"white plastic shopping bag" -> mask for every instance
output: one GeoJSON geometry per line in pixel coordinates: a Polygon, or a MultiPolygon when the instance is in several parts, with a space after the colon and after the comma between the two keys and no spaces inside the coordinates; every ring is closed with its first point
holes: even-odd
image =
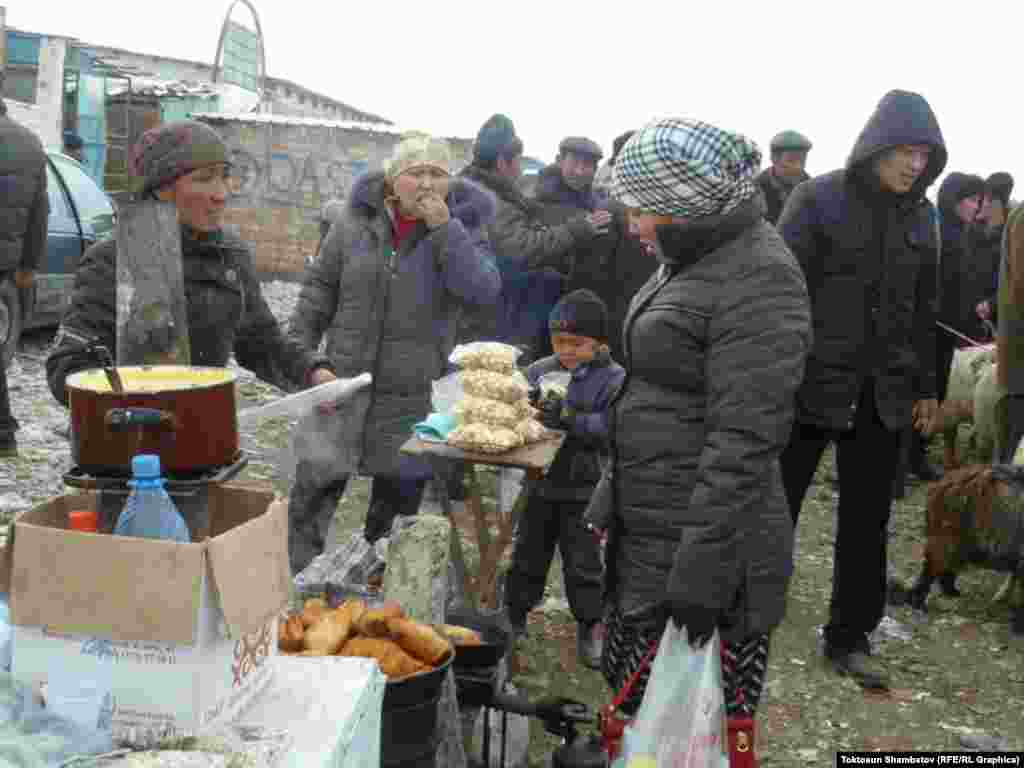
{"type": "Polygon", "coordinates": [[[695,649],[689,644],[685,627],[680,631],[670,619],[661,640],[641,706],[634,721],[625,729],[621,755],[615,762],[615,768],[728,768],[727,733],[721,675],[720,643],[717,631],[701,649],[695,649]]]}

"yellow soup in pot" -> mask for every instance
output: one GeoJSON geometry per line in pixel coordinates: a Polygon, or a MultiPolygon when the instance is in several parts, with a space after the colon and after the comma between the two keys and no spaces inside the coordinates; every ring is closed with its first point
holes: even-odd
{"type": "MultiPolygon", "coordinates": [[[[203,388],[233,383],[237,376],[231,371],[225,368],[173,366],[116,367],[124,388],[123,394],[155,393],[203,388]]],[[[68,388],[100,393],[113,393],[107,376],[102,369],[77,372],[68,378],[66,384],[68,388]]]]}

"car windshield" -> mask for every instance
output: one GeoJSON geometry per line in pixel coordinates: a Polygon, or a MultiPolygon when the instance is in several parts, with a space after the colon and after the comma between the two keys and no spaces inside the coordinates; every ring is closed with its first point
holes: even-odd
{"type": "Polygon", "coordinates": [[[115,212],[110,200],[107,196],[75,161],[58,156],[50,156],[54,164],[61,176],[70,194],[84,230],[91,233],[99,240],[112,235],[115,224],[115,212]]]}

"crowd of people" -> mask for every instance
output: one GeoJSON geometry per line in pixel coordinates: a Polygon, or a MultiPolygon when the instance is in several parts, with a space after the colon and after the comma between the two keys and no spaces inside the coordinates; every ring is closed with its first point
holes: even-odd
{"type": "MultiPolygon", "coordinates": [[[[755,715],[765,676],[772,633],[783,619],[801,505],[824,450],[836,447],[839,493],[832,597],[825,626],[825,655],[833,668],[867,688],[886,689],[889,675],[867,642],[883,615],[886,595],[888,520],[906,473],[936,477],[924,453],[956,345],[998,338],[1000,383],[1006,398],[1005,446],[1015,446],[1024,428],[1022,215],[1010,212],[1011,176],[950,173],[939,189],[937,209],[924,195],[947,167],[947,149],[936,117],[921,94],[891,90],[868,118],[843,168],[811,178],[805,168],[812,141],[791,129],[773,137],[766,171],[758,145],[742,134],[692,119],[660,119],[621,135],[605,165],[601,147],[589,137],[568,136],[528,197],[519,185],[524,146],[510,118],[494,114],[478,131],[471,163],[456,174],[447,142],[419,133],[403,135],[386,167],[358,178],[345,200],[326,205],[322,241],[307,265],[299,299],[284,332],[263,301],[248,246],[222,229],[230,166],[224,141],[206,124],[179,121],[146,132],[131,156],[140,198],[173,201],[179,214],[193,363],[224,366],[230,356],[268,382],[291,391],[370,371],[374,384],[351,402],[305,426],[297,437],[328,445],[300,462],[289,501],[291,566],[297,572],[324,550],[327,527],[353,473],[373,477],[364,535],[370,542],[387,535],[395,516],[416,514],[430,477],[429,466],[397,450],[430,408],[431,383],[447,373],[449,352],[458,341],[490,339],[518,346],[531,385],[553,370],[571,374],[562,401],[537,401],[545,425],[567,431],[568,439],[519,526],[506,590],[506,622],[513,636],[526,632],[526,615],[540,601],[555,547],[560,547],[581,662],[601,670],[613,690],[640,675],[622,712],[635,713],[648,680],[643,660],[669,620],[684,628],[695,645],[720,636],[732,766],[752,765],[755,715]]],[[[53,354],[94,338],[116,348],[115,240],[93,246],[78,266],[72,299],[46,367],[51,390],[64,403],[66,376],[94,364],[87,357],[53,354]]],[[[45,178],[22,130],[4,118],[0,130],[5,149],[18,141],[17,168],[0,168],[19,193],[6,199],[0,255],[24,284],[39,263],[39,216],[45,222],[45,178]]],[[[15,429],[5,387],[0,392],[0,434],[13,450],[15,429]]]]}

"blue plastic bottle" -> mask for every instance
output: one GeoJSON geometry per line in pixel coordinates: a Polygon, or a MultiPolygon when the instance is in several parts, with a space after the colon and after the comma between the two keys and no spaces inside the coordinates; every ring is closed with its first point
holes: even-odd
{"type": "Polygon", "coordinates": [[[132,479],[128,483],[132,490],[124,509],[119,517],[114,531],[115,535],[173,540],[186,543],[191,541],[187,525],[165,489],[158,455],[140,454],[132,459],[132,479]]]}

